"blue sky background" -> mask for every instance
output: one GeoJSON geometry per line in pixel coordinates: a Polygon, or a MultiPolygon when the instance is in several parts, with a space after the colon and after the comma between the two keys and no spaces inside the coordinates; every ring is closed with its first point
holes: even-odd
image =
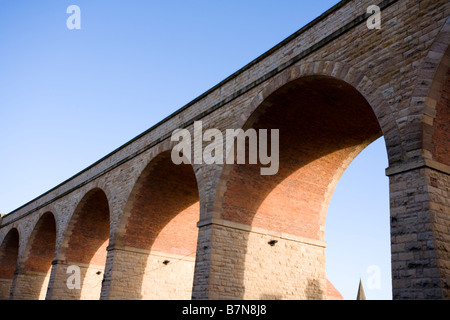
{"type": "MultiPolygon", "coordinates": [[[[105,1],[57,0],[49,1],[0,0],[0,213],[8,213],[64,181],[152,126],[280,42],[338,2],[334,0],[296,1],[250,0],[136,1],[105,1]],[[77,4],[81,10],[81,30],[70,30],[66,28],[67,6],[77,4]]],[[[387,164],[384,142],[380,139],[364,150],[345,173],[338,185],[331,201],[326,228],[328,277],[346,299],[355,299],[360,277],[364,283],[367,299],[391,299],[388,178],[383,174],[387,164]],[[369,290],[366,284],[371,274],[366,271],[373,264],[380,269],[381,288],[369,290]]]]}

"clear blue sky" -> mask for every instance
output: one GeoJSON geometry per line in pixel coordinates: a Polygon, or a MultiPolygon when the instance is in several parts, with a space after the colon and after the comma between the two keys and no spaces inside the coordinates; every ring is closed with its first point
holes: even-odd
{"type": "MultiPolygon", "coordinates": [[[[8,213],[67,179],[177,110],[293,33],[338,2],[334,0],[297,1],[250,0],[136,1],[104,1],[58,0],[46,1],[0,0],[0,212],[8,213]],[[77,4],[81,10],[81,30],[70,30],[66,28],[67,6],[77,4]]],[[[359,280],[362,277],[368,299],[391,299],[388,180],[383,173],[388,164],[382,138],[370,146],[354,161],[339,183],[330,206],[326,228],[328,277],[347,299],[355,299],[359,280]],[[365,285],[371,275],[366,268],[376,265],[381,272],[381,289],[370,289],[365,285]]]]}

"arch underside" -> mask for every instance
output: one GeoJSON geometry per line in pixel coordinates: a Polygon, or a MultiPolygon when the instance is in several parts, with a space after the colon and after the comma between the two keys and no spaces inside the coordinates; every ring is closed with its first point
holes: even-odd
{"type": "Polygon", "coordinates": [[[0,249],[0,300],[6,300],[9,298],[12,285],[17,264],[19,245],[19,234],[16,228],[12,228],[5,237],[1,244],[0,249]]]}
{"type": "MultiPolygon", "coordinates": [[[[436,102],[434,117],[431,129],[429,124],[424,124],[424,147],[431,150],[432,158],[439,163],[450,168],[450,45],[448,45],[445,53],[437,70],[429,97],[436,102]]],[[[437,255],[438,260],[437,264],[440,268],[439,281],[444,299],[450,299],[450,272],[448,266],[450,263],[450,244],[449,246],[450,232],[450,212],[448,199],[450,198],[450,179],[448,173],[436,172],[430,177],[430,198],[432,203],[430,206],[434,209],[433,228],[440,231],[434,235],[434,240],[439,251],[437,255]]],[[[447,22],[450,24],[450,17],[447,22]]]]}
{"type": "Polygon", "coordinates": [[[53,283],[49,297],[50,299],[59,300],[98,300],[100,296],[107,252],[106,249],[109,242],[110,226],[110,211],[107,197],[103,190],[96,188],[88,192],[82,198],[72,216],[66,232],[58,259],[53,271],[53,283]]]}
{"type": "Polygon", "coordinates": [[[36,224],[30,237],[18,271],[12,291],[12,295],[14,299],[36,300],[42,300],[46,298],[47,291],[53,259],[55,254],[56,236],[56,223],[53,213],[45,213],[36,224]]]}
{"type": "Polygon", "coordinates": [[[433,159],[445,165],[450,166],[450,99],[450,45],[449,45],[443,57],[440,65],[437,70],[430,94],[430,98],[435,102],[435,109],[432,113],[434,117],[432,127],[424,123],[424,147],[430,149],[433,159]]]}
{"type": "Polygon", "coordinates": [[[192,166],[186,164],[176,165],[172,162],[169,150],[160,154],[144,169],[136,183],[126,205],[114,251],[114,266],[109,293],[109,299],[191,299],[197,239],[197,229],[196,224],[199,218],[199,198],[196,178],[192,166]],[[134,267],[130,273],[130,265],[134,267]]]}
{"type": "Polygon", "coordinates": [[[216,235],[220,239],[220,233],[229,232],[233,243],[229,246],[240,247],[236,255],[232,249],[225,249],[222,253],[238,261],[230,270],[234,278],[233,290],[226,297],[253,299],[267,298],[310,299],[322,299],[326,297],[327,285],[325,272],[324,231],[327,208],[334,189],[341,175],[353,159],[369,144],[382,135],[379,123],[370,105],[356,89],[343,81],[327,76],[310,76],[291,81],[268,96],[249,118],[244,128],[265,129],[279,129],[279,172],[272,176],[264,176],[260,174],[261,165],[235,164],[225,169],[226,188],[221,201],[222,205],[221,219],[231,222],[216,235]],[[274,246],[268,245],[270,240],[278,241],[274,246]]]}

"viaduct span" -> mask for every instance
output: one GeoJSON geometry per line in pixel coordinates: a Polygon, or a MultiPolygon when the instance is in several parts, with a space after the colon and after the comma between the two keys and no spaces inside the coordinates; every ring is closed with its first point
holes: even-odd
{"type": "Polygon", "coordinates": [[[279,44],[164,120],[84,170],[37,198],[1,218],[0,223],[0,298],[8,299],[332,299],[325,273],[324,229],[328,203],[339,178],[357,154],[378,137],[384,137],[389,164],[391,248],[393,299],[448,299],[450,272],[450,106],[450,2],[446,0],[344,0],[279,44]],[[274,175],[260,175],[261,164],[173,164],[171,132],[182,127],[193,133],[195,121],[202,121],[203,129],[279,129],[279,171],[274,175]],[[366,8],[376,4],[381,10],[381,29],[369,29],[366,23],[370,16],[366,8]],[[68,279],[78,271],[72,268],[79,268],[81,285],[68,279]]]}

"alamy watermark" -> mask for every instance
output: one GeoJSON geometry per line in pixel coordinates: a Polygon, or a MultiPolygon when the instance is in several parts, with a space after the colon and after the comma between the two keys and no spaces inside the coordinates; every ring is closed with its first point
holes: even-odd
{"type": "Polygon", "coordinates": [[[367,288],[370,290],[380,290],[381,288],[381,268],[377,265],[371,265],[366,269],[366,273],[370,275],[367,280],[367,288]]]}
{"type": "Polygon", "coordinates": [[[379,6],[375,5],[372,5],[368,7],[366,12],[371,15],[368,19],[366,23],[367,26],[369,30],[376,29],[381,29],[381,10],[379,6]]]}
{"type": "MultiPolygon", "coordinates": [[[[71,14],[66,21],[66,25],[69,30],[77,30],[81,29],[81,8],[77,5],[71,5],[67,7],[66,12],[67,14],[71,14]]],[[[375,5],[370,5],[366,11],[370,16],[366,22],[368,29],[381,29],[381,10],[379,6],[375,5]]]]}
{"type": "Polygon", "coordinates": [[[77,289],[77,290],[81,289],[81,270],[79,266],[75,265],[71,265],[67,267],[66,273],[71,275],[67,278],[66,284],[67,288],[71,290],[77,289]]]}
{"type": "Polygon", "coordinates": [[[79,6],[75,5],[71,5],[67,8],[66,13],[68,14],[72,14],[67,18],[66,23],[66,25],[69,30],[74,30],[74,29],[78,30],[81,29],[81,10],[79,6]]]}
{"type": "Polygon", "coordinates": [[[178,142],[172,150],[171,157],[174,164],[225,164],[245,164],[247,156],[246,148],[248,140],[248,164],[261,164],[267,166],[260,168],[260,175],[275,175],[279,169],[279,129],[270,129],[270,156],[269,153],[269,138],[267,129],[260,129],[257,131],[252,128],[245,131],[241,129],[228,129],[223,133],[217,129],[207,129],[204,133],[202,121],[195,121],[193,128],[193,139],[189,130],[185,129],[177,129],[172,133],[171,142],[178,142]],[[204,149],[203,142],[210,142],[204,149]]]}

